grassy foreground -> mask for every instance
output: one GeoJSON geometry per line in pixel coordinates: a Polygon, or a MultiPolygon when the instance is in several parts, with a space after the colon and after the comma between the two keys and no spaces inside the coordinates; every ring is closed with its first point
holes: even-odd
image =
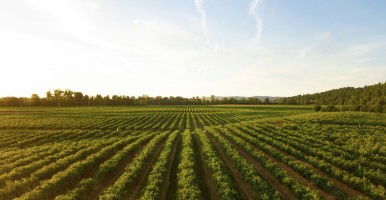
{"type": "Polygon", "coordinates": [[[0,108],[0,199],[194,199],[346,199],[350,198],[385,199],[386,175],[386,114],[350,112],[326,113],[314,113],[311,106],[270,106],[158,106],[136,107],[44,107],[0,108]]]}

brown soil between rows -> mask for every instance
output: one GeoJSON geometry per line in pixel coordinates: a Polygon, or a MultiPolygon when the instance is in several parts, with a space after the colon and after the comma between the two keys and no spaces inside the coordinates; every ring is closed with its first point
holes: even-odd
{"type": "MultiPolygon", "coordinates": [[[[298,159],[292,155],[288,154],[285,152],[279,149],[274,148],[278,151],[292,160],[300,161],[301,162],[306,166],[310,168],[314,173],[319,175],[325,178],[332,183],[333,186],[345,193],[349,195],[360,196],[365,196],[364,194],[350,187],[344,183],[337,179],[332,177],[316,168],[312,165],[304,160],[298,159]]],[[[306,154],[302,152],[301,152],[305,157],[310,156],[306,154]]]]}
{"type": "Polygon", "coordinates": [[[160,190],[160,199],[167,199],[168,191],[168,189],[172,181],[171,178],[173,164],[176,159],[177,149],[178,151],[178,145],[180,142],[181,137],[180,134],[173,145],[173,150],[170,156],[170,159],[167,166],[167,171],[164,177],[164,180],[162,186],[160,190]]]}
{"type": "Polygon", "coordinates": [[[243,179],[241,174],[233,163],[231,159],[227,156],[220,144],[209,134],[207,134],[208,137],[213,145],[214,148],[218,154],[220,159],[224,162],[226,167],[230,173],[231,178],[232,178],[235,183],[236,188],[239,192],[241,196],[240,199],[256,199],[256,194],[252,187],[246,182],[243,179]]]}
{"type": "Polygon", "coordinates": [[[125,160],[118,165],[113,172],[113,174],[107,176],[101,181],[98,183],[102,183],[93,187],[82,199],[90,200],[95,199],[97,199],[104,191],[107,188],[117,180],[125,170],[126,166],[133,160],[135,156],[145,145],[143,142],[138,148],[127,156],[125,160]]]}
{"type": "MultiPolygon", "coordinates": [[[[167,120],[167,123],[165,127],[167,127],[161,130],[172,129],[170,127],[173,122],[178,115],[177,114],[173,114],[171,117],[171,120],[170,118],[168,122],[167,120]]],[[[163,125],[161,125],[160,130],[162,126],[163,125]]]]}
{"type": "Polygon", "coordinates": [[[211,178],[212,177],[210,172],[208,168],[205,166],[203,153],[201,150],[199,141],[196,134],[193,134],[193,140],[194,144],[195,156],[197,170],[196,172],[198,176],[199,180],[199,185],[203,195],[204,200],[205,199],[218,200],[220,199],[217,193],[217,188],[215,184],[213,182],[211,178]]]}
{"type": "MultiPolygon", "coordinates": [[[[56,196],[64,194],[68,191],[69,191],[76,187],[79,182],[83,179],[89,178],[93,176],[97,171],[102,163],[109,159],[114,153],[109,153],[109,156],[105,156],[107,157],[103,159],[98,161],[98,163],[92,166],[87,169],[84,169],[79,178],[72,179],[72,181],[66,183],[63,187],[57,188],[55,192],[50,193],[49,195],[44,198],[48,199],[52,199],[56,196]]],[[[93,155],[91,154],[86,157],[93,155]]],[[[124,147],[120,148],[123,149],[124,147]]]]}
{"type": "MultiPolygon", "coordinates": [[[[302,175],[295,171],[290,167],[280,161],[263,151],[259,148],[248,142],[249,146],[254,149],[262,153],[266,158],[270,160],[276,164],[282,169],[286,171],[290,176],[294,178],[302,184],[311,188],[315,190],[325,199],[335,199],[335,196],[331,194],[328,193],[317,186],[316,184],[309,180],[303,177],[302,175]]],[[[233,144],[236,145],[238,144],[233,144]]]]}
{"type": "MultiPolygon", "coordinates": [[[[331,182],[333,186],[334,186],[338,189],[350,195],[359,196],[365,196],[364,194],[350,187],[344,183],[337,179],[332,177],[329,175],[321,171],[309,163],[303,160],[297,159],[296,157],[292,156],[281,150],[277,149],[280,152],[287,156],[291,159],[293,160],[297,160],[301,162],[312,170],[317,174],[324,177],[329,181],[331,182]]],[[[309,157],[309,155],[301,151],[300,151],[303,155],[305,157],[309,157]]],[[[334,166],[336,165],[330,164],[334,166]]]]}
{"type": "Polygon", "coordinates": [[[153,154],[150,159],[149,158],[145,165],[142,169],[141,175],[137,175],[132,183],[131,183],[126,192],[124,199],[132,200],[136,199],[140,196],[142,188],[144,188],[145,185],[149,174],[151,170],[154,163],[155,163],[161,152],[165,142],[164,138],[157,146],[153,154]]]}
{"type": "MultiPolygon", "coordinates": [[[[265,168],[255,159],[248,153],[237,144],[233,141],[220,132],[219,132],[222,136],[228,140],[233,147],[235,147],[238,152],[250,163],[251,163],[260,174],[268,183],[270,185],[277,191],[279,192],[282,198],[282,199],[295,200],[297,199],[296,195],[284,184],[278,180],[265,168]]],[[[254,147],[250,145],[253,149],[254,147]]],[[[255,149],[259,151],[261,150],[257,149],[255,149]]]]}
{"type": "MultiPolygon", "coordinates": [[[[172,159],[171,166],[169,176],[168,175],[169,184],[166,188],[166,194],[162,195],[160,196],[163,197],[164,195],[167,197],[163,199],[174,200],[176,199],[177,183],[177,175],[179,159],[179,153],[177,153],[181,151],[181,136],[179,136],[179,140],[177,144],[175,149],[176,151],[174,154],[173,161],[172,159]]],[[[164,198],[159,198],[162,199],[164,198]]]]}
{"type": "MultiPolygon", "coordinates": [[[[360,196],[365,196],[364,194],[359,191],[354,189],[337,179],[332,177],[329,175],[321,171],[315,167],[313,165],[302,159],[300,159],[277,148],[271,145],[270,146],[278,151],[284,155],[295,161],[299,161],[306,165],[307,167],[311,168],[314,172],[314,173],[319,175],[325,178],[332,183],[333,186],[349,195],[360,196]]],[[[305,157],[310,157],[310,155],[291,145],[291,147],[292,147],[297,150],[305,157]]],[[[330,163],[330,164],[334,166],[334,165],[330,163]]]]}

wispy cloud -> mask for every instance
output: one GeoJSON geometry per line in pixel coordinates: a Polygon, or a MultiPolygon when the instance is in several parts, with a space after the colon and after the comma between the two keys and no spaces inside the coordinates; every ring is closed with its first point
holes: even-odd
{"type": "Polygon", "coordinates": [[[307,47],[300,49],[297,56],[296,55],[296,59],[300,60],[305,58],[311,51],[315,46],[311,46],[307,47]]]}
{"type": "Polygon", "coordinates": [[[212,46],[212,44],[209,37],[207,25],[206,13],[204,8],[203,5],[203,0],[195,0],[195,5],[198,12],[200,16],[201,20],[200,19],[201,27],[202,31],[209,45],[212,46]]]}
{"type": "Polygon", "coordinates": [[[322,50],[327,48],[330,49],[332,44],[331,43],[333,40],[333,35],[329,32],[322,32],[314,35],[312,40],[310,44],[304,47],[299,49],[298,52],[297,56],[295,57],[297,60],[301,60],[304,59],[313,53],[317,53],[319,50],[319,54],[320,53],[324,51],[322,50]]]}
{"type": "Polygon", "coordinates": [[[249,8],[249,12],[247,17],[244,21],[244,25],[252,15],[255,20],[257,32],[256,30],[256,40],[259,41],[262,35],[263,27],[263,20],[260,12],[259,11],[259,7],[260,9],[262,2],[263,4],[263,0],[252,0],[250,3],[249,8]]]}
{"type": "Polygon", "coordinates": [[[375,50],[377,49],[385,46],[385,44],[380,43],[382,42],[377,42],[375,43],[367,43],[356,45],[352,47],[351,47],[343,52],[343,54],[345,54],[355,56],[361,56],[365,54],[375,50]]]}

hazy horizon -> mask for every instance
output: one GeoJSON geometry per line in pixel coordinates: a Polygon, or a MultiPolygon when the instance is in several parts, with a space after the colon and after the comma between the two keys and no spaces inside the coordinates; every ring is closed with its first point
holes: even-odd
{"type": "Polygon", "coordinates": [[[269,0],[217,1],[198,0],[184,1],[169,0],[163,1],[149,1],[53,0],[34,1],[30,0],[0,2],[0,68],[3,76],[0,80],[0,96],[23,96],[28,97],[34,92],[44,97],[45,91],[57,89],[69,89],[91,95],[99,94],[139,96],[146,94],[153,96],[181,96],[185,97],[200,96],[292,96],[300,94],[313,93],[344,87],[361,87],[385,81],[386,67],[386,17],[386,1],[350,1],[346,0],[330,1],[307,1],[303,0],[287,1],[269,0]]]}

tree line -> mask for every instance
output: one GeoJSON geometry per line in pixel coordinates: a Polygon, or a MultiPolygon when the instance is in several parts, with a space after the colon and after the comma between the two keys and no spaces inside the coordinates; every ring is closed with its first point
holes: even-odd
{"type": "Polygon", "coordinates": [[[282,104],[303,105],[315,105],[315,111],[353,111],[376,112],[382,112],[386,113],[386,82],[368,86],[356,88],[352,87],[346,87],[313,94],[298,95],[296,96],[277,99],[272,103],[282,104]],[[323,107],[322,105],[326,105],[328,107],[323,107]],[[339,104],[339,108],[335,107],[339,104]]]}
{"type": "Polygon", "coordinates": [[[32,94],[30,98],[24,97],[6,97],[0,98],[0,106],[90,106],[135,106],[158,105],[211,105],[234,104],[247,105],[270,104],[299,105],[315,105],[315,111],[353,111],[376,112],[381,112],[386,113],[386,82],[360,88],[348,87],[312,94],[299,95],[290,97],[279,98],[271,101],[266,97],[263,101],[255,97],[237,99],[233,97],[217,98],[213,95],[209,97],[204,96],[200,97],[197,96],[189,98],[178,96],[174,96],[164,97],[160,96],[152,97],[148,95],[144,95],[140,96],[110,95],[103,96],[99,94],[94,96],[90,96],[81,92],[75,92],[68,89],[63,90],[59,89],[47,91],[45,97],[41,97],[37,94],[32,94]]]}
{"type": "Polygon", "coordinates": [[[67,89],[63,90],[57,89],[53,91],[47,91],[45,97],[41,97],[37,94],[32,94],[30,98],[24,97],[6,97],[0,98],[0,106],[73,106],[135,106],[158,105],[209,105],[232,104],[250,104],[254,105],[259,104],[269,104],[270,102],[268,98],[263,101],[257,98],[247,98],[237,99],[232,97],[219,99],[213,95],[209,97],[200,97],[196,96],[191,98],[187,98],[179,96],[174,96],[164,97],[160,96],[152,97],[148,95],[144,95],[136,97],[135,96],[115,95],[110,96],[110,95],[103,96],[99,94],[92,96],[67,89]]]}

